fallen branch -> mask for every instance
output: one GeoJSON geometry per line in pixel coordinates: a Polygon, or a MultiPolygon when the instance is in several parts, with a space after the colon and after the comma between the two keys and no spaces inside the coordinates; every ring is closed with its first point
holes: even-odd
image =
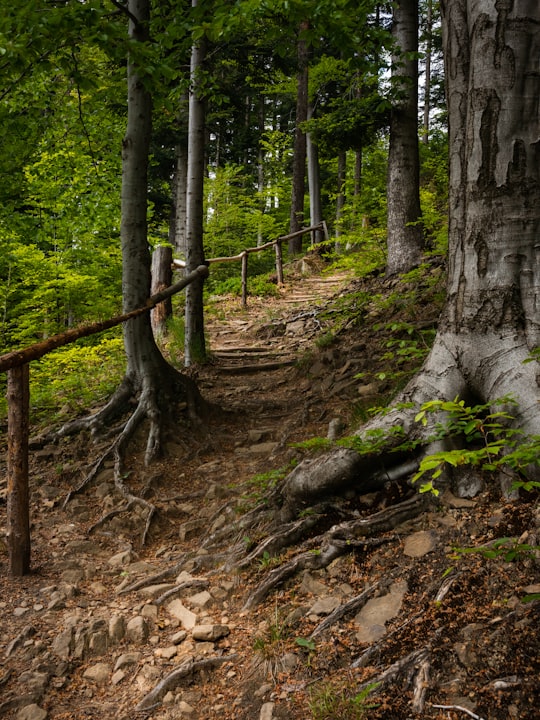
{"type": "Polygon", "coordinates": [[[482,717],[465,708],[461,706],[455,705],[443,705],[433,704],[430,706],[437,709],[450,710],[454,710],[459,712],[463,712],[475,720],[484,720],[482,717]]]}
{"type": "Polygon", "coordinates": [[[171,690],[177,687],[181,680],[196,671],[218,666],[222,664],[236,659],[237,655],[234,654],[217,657],[213,657],[200,660],[191,659],[187,660],[161,680],[152,691],[149,692],[138,704],[135,709],[136,711],[149,710],[159,706],[163,697],[171,690]]]}

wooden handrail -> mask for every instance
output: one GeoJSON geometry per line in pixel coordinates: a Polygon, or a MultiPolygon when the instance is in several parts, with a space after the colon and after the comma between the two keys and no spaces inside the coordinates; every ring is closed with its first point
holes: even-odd
{"type": "Polygon", "coordinates": [[[87,337],[115,326],[148,312],[169,297],[177,293],[198,278],[207,277],[209,273],[207,265],[202,265],[176,283],[149,298],[146,305],[107,320],[80,326],[55,335],[39,343],[0,356],[0,371],[5,371],[15,367],[24,365],[43,356],[53,350],[73,342],[83,337],[87,337]]]}
{"type": "MultiPolygon", "coordinates": [[[[206,262],[210,264],[222,262],[226,262],[241,261],[245,254],[256,253],[281,243],[287,240],[318,230],[323,230],[326,238],[328,234],[326,222],[322,220],[319,224],[307,227],[286,235],[281,236],[260,246],[247,248],[237,255],[233,256],[219,257],[207,259],[206,262]]],[[[173,266],[179,268],[186,268],[185,261],[178,259],[173,259],[173,266]]]]}

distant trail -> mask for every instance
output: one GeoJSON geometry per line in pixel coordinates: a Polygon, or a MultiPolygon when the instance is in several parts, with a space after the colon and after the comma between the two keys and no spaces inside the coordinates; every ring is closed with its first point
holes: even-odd
{"type": "Polygon", "coordinates": [[[221,319],[211,315],[205,324],[213,359],[219,372],[227,374],[252,374],[258,371],[267,372],[294,364],[305,345],[313,341],[313,332],[304,333],[302,320],[295,321],[295,310],[311,314],[318,305],[322,305],[347,286],[352,276],[348,271],[331,275],[304,276],[287,282],[277,296],[268,298],[248,297],[248,309],[241,309],[239,300],[227,303],[223,308],[227,316],[221,319]],[[269,332],[263,331],[266,325],[269,332]]]}

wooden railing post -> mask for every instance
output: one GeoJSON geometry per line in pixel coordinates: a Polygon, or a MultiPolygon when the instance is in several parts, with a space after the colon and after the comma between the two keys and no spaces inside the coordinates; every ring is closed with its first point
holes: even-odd
{"type": "Polygon", "coordinates": [[[276,269],[277,281],[278,285],[283,285],[283,270],[282,247],[281,240],[278,239],[275,244],[276,265],[276,269]]]}
{"type": "Polygon", "coordinates": [[[7,539],[9,562],[9,571],[12,576],[21,576],[29,573],[31,545],[30,540],[28,461],[29,418],[29,364],[11,368],[8,372],[7,391],[8,413],[8,446],[7,459],[8,481],[7,516],[7,539]]]}
{"type": "Polygon", "coordinates": [[[244,250],[241,255],[242,269],[242,307],[247,307],[247,291],[248,269],[248,252],[244,250]]]}

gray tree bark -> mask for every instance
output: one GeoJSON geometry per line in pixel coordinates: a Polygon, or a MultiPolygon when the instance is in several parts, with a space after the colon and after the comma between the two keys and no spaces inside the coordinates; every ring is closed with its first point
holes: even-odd
{"type": "MultiPolygon", "coordinates": [[[[540,242],[540,76],[537,69],[540,52],[540,4],[533,0],[512,3],[489,0],[445,0],[441,3],[449,117],[450,179],[449,218],[449,270],[447,299],[433,347],[421,371],[395,400],[412,403],[412,410],[397,409],[363,427],[358,434],[374,428],[385,430],[398,423],[409,437],[427,443],[427,432],[413,419],[420,405],[429,400],[462,398],[487,403],[511,394],[518,405],[510,409],[515,418],[514,423],[527,434],[540,434],[540,363],[525,361],[540,343],[540,242]]],[[[340,450],[317,460],[316,486],[313,492],[334,491],[371,476],[365,460],[352,450],[340,450]]],[[[306,496],[306,486],[311,474],[310,463],[301,463],[286,480],[284,493],[290,504],[306,496]]]]}
{"type": "MultiPolygon", "coordinates": [[[[147,170],[152,121],[152,105],[150,93],[138,68],[131,56],[128,60],[128,109],[126,133],[123,142],[122,165],[121,219],[123,312],[128,312],[145,304],[150,295],[151,279],[151,261],[147,236],[147,170]]],[[[138,407],[129,429],[146,417],[151,421],[145,458],[148,463],[161,452],[161,439],[162,411],[172,402],[186,400],[194,415],[203,402],[193,380],[180,374],[165,361],[154,340],[149,314],[147,313],[124,324],[124,343],[127,360],[126,374],[122,384],[103,410],[91,419],[90,426],[95,430],[120,410],[124,410],[130,397],[138,396],[138,407]]],[[[129,0],[129,37],[138,42],[148,42],[149,0],[129,0]]]]}
{"type": "MultiPolygon", "coordinates": [[[[314,226],[322,222],[321,188],[320,183],[320,169],[318,147],[313,141],[311,133],[307,133],[306,138],[307,168],[310,208],[310,224],[314,226]]],[[[313,232],[313,239],[315,244],[324,241],[324,233],[321,229],[313,232]]],[[[310,119],[312,114],[312,109],[308,108],[308,119],[310,119]]]]}
{"type": "MultiPolygon", "coordinates": [[[[204,263],[203,232],[203,203],[204,181],[205,139],[205,105],[200,88],[201,80],[200,76],[205,56],[205,45],[203,41],[195,42],[192,47],[190,74],[188,145],[187,182],[186,231],[186,272],[190,272],[204,263]]],[[[190,284],[186,292],[185,319],[185,366],[189,367],[192,363],[204,361],[206,357],[206,350],[204,326],[203,291],[203,279],[190,284]]],[[[192,6],[196,7],[199,0],[192,0],[192,6]]]]}
{"type": "MultiPolygon", "coordinates": [[[[307,120],[308,106],[308,47],[306,41],[301,36],[302,31],[308,27],[308,22],[300,24],[300,35],[297,48],[298,62],[298,82],[294,141],[292,190],[290,220],[290,234],[294,233],[301,229],[304,219],[304,200],[305,190],[306,156],[307,149],[305,132],[300,128],[301,124],[307,120]]],[[[302,237],[300,236],[289,240],[288,248],[291,255],[300,254],[302,250],[302,237]]]]}
{"type": "Polygon", "coordinates": [[[387,275],[407,272],[420,263],[424,245],[423,229],[420,222],[421,214],[419,191],[419,158],[417,120],[418,104],[418,0],[399,0],[394,7],[392,32],[396,45],[394,54],[392,75],[400,98],[394,105],[391,112],[387,186],[387,275]]]}

